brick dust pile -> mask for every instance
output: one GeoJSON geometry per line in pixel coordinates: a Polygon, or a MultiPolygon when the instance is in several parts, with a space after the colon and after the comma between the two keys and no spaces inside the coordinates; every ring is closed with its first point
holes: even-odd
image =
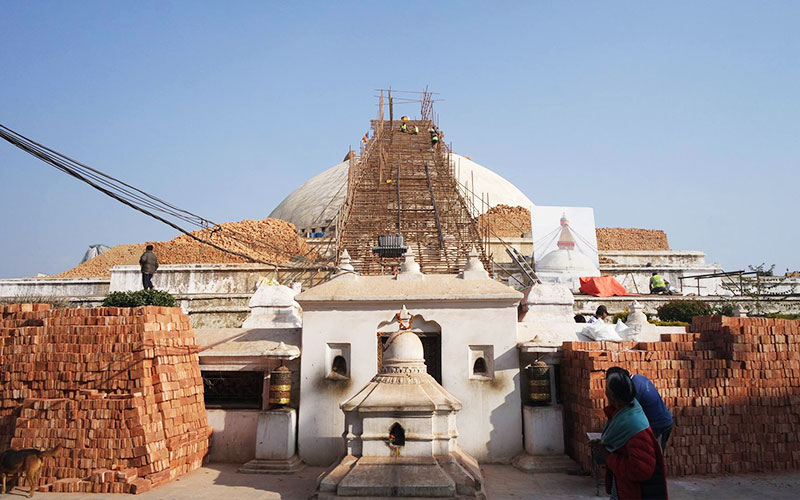
{"type": "Polygon", "coordinates": [[[661,342],[564,342],[561,374],[567,452],[588,471],[591,466],[586,432],[600,432],[605,422],[604,407],[605,370],[613,366],[621,366],[633,374],[641,374],[652,380],[674,417],[674,427],[668,444],[665,460],[669,476],[789,470],[800,470],[800,434],[796,431],[800,425],[800,321],[774,319],[703,316],[693,318],[692,333],[664,335],[661,342]]]}
{"type": "Polygon", "coordinates": [[[598,248],[599,251],[610,250],[623,250],[646,251],[669,250],[668,242],[666,233],[661,230],[655,230],[632,228],[597,228],[596,232],[598,248]]]}
{"type": "Polygon", "coordinates": [[[486,212],[478,217],[478,225],[482,235],[485,230],[486,224],[489,224],[490,236],[507,237],[521,237],[523,233],[531,233],[531,218],[530,211],[526,208],[519,206],[512,206],[500,204],[491,208],[486,212]]]}
{"type": "Polygon", "coordinates": [[[47,304],[13,304],[0,307],[0,431],[0,449],[19,448],[51,449],[59,445],[64,447],[53,456],[45,458],[38,491],[141,493],[200,467],[208,450],[210,430],[204,405],[202,380],[194,335],[187,316],[178,308],[161,307],[73,309],[50,310],[47,304]]]}
{"type": "MultiPolygon", "coordinates": [[[[293,224],[279,219],[246,220],[220,224],[224,230],[204,229],[191,232],[196,236],[214,243],[224,248],[246,254],[267,262],[284,263],[296,255],[303,256],[310,260],[316,259],[316,254],[298,234],[293,224]]],[[[229,263],[249,263],[248,259],[227,253],[196,241],[184,234],[166,242],[151,242],[160,264],[229,263]]],[[[116,246],[104,253],[65,272],[52,276],[59,278],[98,277],[109,277],[111,268],[115,265],[138,265],[138,259],[144,251],[147,243],[116,246]]]]}

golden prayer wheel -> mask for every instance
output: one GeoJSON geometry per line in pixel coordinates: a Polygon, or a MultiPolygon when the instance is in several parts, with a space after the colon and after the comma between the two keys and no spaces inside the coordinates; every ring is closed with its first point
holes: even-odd
{"type": "Polygon", "coordinates": [[[282,407],[290,404],[291,380],[291,372],[286,366],[281,366],[270,373],[269,400],[270,407],[282,407]]]}
{"type": "Polygon", "coordinates": [[[531,403],[535,405],[547,405],[551,403],[551,392],[550,367],[543,361],[537,360],[528,366],[529,392],[531,403]]]}

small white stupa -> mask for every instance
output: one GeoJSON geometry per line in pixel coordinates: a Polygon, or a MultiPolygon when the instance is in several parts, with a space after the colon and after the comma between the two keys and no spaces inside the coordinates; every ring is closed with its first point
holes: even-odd
{"type": "Polygon", "coordinates": [[[359,392],[341,405],[346,420],[345,439],[348,453],[340,462],[321,477],[314,498],[318,500],[358,497],[382,498],[387,497],[486,499],[481,474],[477,462],[459,447],[457,441],[456,414],[462,407],[460,401],[442,387],[427,373],[422,343],[417,334],[401,325],[412,317],[403,306],[397,332],[390,337],[385,348],[380,372],[359,392]]]}
{"type": "Polygon", "coordinates": [[[577,292],[580,287],[579,277],[601,276],[600,271],[590,258],[576,248],[576,244],[565,213],[560,220],[561,232],[557,244],[557,249],[548,253],[536,262],[535,271],[538,277],[544,282],[568,285],[573,292],[577,292]]]}

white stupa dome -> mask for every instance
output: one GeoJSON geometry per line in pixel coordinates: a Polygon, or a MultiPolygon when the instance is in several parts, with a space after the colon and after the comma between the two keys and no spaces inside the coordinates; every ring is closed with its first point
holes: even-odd
{"type": "Polygon", "coordinates": [[[545,255],[535,263],[535,271],[538,277],[546,282],[564,284],[568,284],[573,291],[577,291],[580,287],[579,278],[583,277],[600,276],[601,274],[598,268],[589,257],[576,248],[575,241],[570,229],[568,221],[565,214],[560,220],[561,232],[557,244],[557,249],[550,252],[545,255]]]}
{"type": "Polygon", "coordinates": [[[599,271],[592,261],[585,255],[578,250],[572,249],[559,249],[550,252],[536,263],[536,273],[555,272],[560,272],[574,274],[581,276],[600,276],[599,271]]]}
{"type": "MultiPolygon", "coordinates": [[[[315,232],[327,232],[328,228],[334,221],[337,211],[345,200],[348,162],[342,162],[311,178],[290,194],[269,214],[269,218],[278,218],[293,223],[302,233],[315,232]]],[[[485,209],[501,204],[512,206],[522,206],[530,210],[535,204],[513,184],[488,168],[484,167],[461,155],[452,154],[454,169],[461,183],[467,184],[471,190],[473,179],[477,210],[481,210],[480,196],[482,192],[488,195],[489,205],[485,209]]],[[[479,216],[480,212],[472,215],[479,216]]]]}
{"type": "Polygon", "coordinates": [[[384,363],[395,363],[399,361],[424,361],[424,351],[422,343],[417,335],[411,331],[401,331],[392,335],[388,340],[386,349],[383,355],[384,363]]]}

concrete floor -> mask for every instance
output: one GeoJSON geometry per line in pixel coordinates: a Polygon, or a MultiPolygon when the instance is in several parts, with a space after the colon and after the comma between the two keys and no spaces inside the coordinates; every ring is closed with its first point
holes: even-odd
{"type": "MultiPolygon", "coordinates": [[[[148,493],[131,497],[139,500],[305,500],[314,490],[317,476],[325,469],[311,466],[294,475],[249,475],[236,473],[236,464],[211,464],[148,493]]],[[[780,474],[751,474],[721,477],[694,477],[668,480],[670,500],[696,500],[713,498],[775,500],[800,498],[800,471],[780,474]]],[[[506,465],[487,465],[482,467],[490,500],[518,499],[573,500],[596,500],[594,483],[591,477],[560,474],[528,474],[506,465]]],[[[34,498],[46,500],[74,500],[88,498],[92,500],[118,500],[129,495],[93,494],[36,493],[34,498]]],[[[8,494],[0,495],[0,499],[23,499],[27,494],[27,489],[16,488],[8,494]]],[[[603,493],[600,498],[608,498],[603,493]]]]}

